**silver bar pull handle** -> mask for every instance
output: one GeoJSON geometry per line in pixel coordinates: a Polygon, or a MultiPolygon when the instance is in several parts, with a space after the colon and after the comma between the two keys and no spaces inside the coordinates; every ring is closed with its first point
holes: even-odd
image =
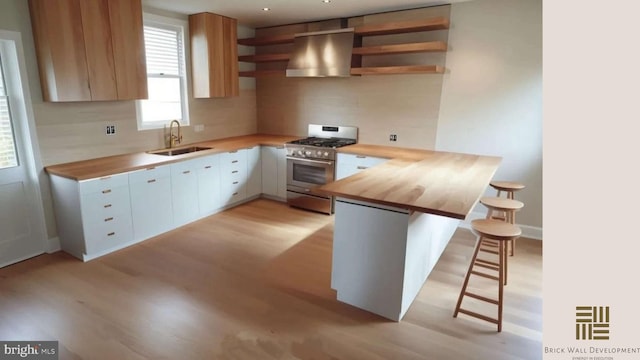
{"type": "Polygon", "coordinates": [[[357,169],[361,170],[368,169],[368,167],[364,166],[357,166],[357,169]]]}
{"type": "Polygon", "coordinates": [[[105,189],[107,190],[103,190],[102,193],[104,194],[111,193],[112,190],[110,189],[105,189]]]}
{"type": "Polygon", "coordinates": [[[147,183],[152,183],[156,182],[156,179],[150,179],[152,180],[148,180],[147,183]]]}

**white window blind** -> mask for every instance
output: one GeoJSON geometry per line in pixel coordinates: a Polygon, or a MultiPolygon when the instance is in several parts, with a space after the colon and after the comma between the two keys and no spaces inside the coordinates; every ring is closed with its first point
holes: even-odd
{"type": "Polygon", "coordinates": [[[18,162],[15,145],[11,119],[10,115],[8,98],[4,81],[2,64],[2,60],[0,57],[0,169],[18,166],[18,162]]]}
{"type": "Polygon", "coordinates": [[[145,23],[144,32],[149,100],[139,100],[139,128],[160,128],[172,120],[178,120],[184,125],[188,124],[188,116],[186,94],[186,83],[183,38],[182,27],[155,23],[151,24],[145,23]]]}

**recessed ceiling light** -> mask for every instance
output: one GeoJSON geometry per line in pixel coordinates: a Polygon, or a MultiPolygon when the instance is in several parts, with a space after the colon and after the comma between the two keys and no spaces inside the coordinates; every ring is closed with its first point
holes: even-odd
{"type": "Polygon", "coordinates": [[[329,3],[332,1],[330,0],[323,0],[323,3],[329,3]]]}
{"type": "Polygon", "coordinates": [[[267,7],[262,8],[263,11],[270,11],[271,9],[267,7]]]}

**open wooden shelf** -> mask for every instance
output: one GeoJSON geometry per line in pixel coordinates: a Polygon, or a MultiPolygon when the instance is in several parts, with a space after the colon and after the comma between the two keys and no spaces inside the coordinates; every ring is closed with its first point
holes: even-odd
{"type": "Polygon", "coordinates": [[[287,34],[283,35],[279,35],[262,37],[252,38],[238,39],[237,43],[241,45],[252,46],[256,46],[271,45],[280,44],[293,43],[294,38],[294,34],[287,34]]]}
{"type": "MultiPolygon", "coordinates": [[[[384,45],[370,46],[353,48],[353,55],[375,55],[398,54],[412,53],[433,52],[443,52],[447,50],[447,43],[440,41],[434,41],[432,42],[427,42],[400,44],[384,45]]],[[[237,60],[244,62],[251,62],[255,63],[264,62],[288,61],[291,55],[287,53],[278,53],[276,54],[270,54],[248,55],[239,56],[237,60]]]]}
{"type": "Polygon", "coordinates": [[[256,70],[252,71],[240,71],[239,74],[240,77],[254,77],[275,76],[286,76],[286,70],[256,70]]]}
{"type": "Polygon", "coordinates": [[[397,34],[402,33],[423,31],[442,30],[449,28],[449,20],[443,17],[437,17],[433,18],[418,20],[392,22],[379,24],[367,24],[355,27],[354,34],[363,36],[380,35],[397,34]]]}
{"type": "MultiPolygon", "coordinates": [[[[394,34],[423,31],[442,30],[449,28],[449,20],[443,17],[436,17],[427,19],[393,22],[377,24],[367,24],[355,27],[354,30],[355,35],[365,36],[394,34]]],[[[286,34],[284,35],[278,35],[252,38],[238,39],[237,43],[241,45],[252,46],[259,46],[292,43],[295,36],[294,34],[286,34]]]]}
{"type": "Polygon", "coordinates": [[[410,53],[433,52],[443,52],[447,50],[447,43],[440,41],[434,41],[432,42],[426,42],[402,44],[382,45],[361,47],[353,49],[353,55],[375,55],[398,54],[410,53]]]}
{"type": "Polygon", "coordinates": [[[262,62],[267,62],[286,61],[290,59],[290,54],[286,53],[281,53],[277,54],[269,54],[247,55],[239,56],[237,60],[244,62],[251,62],[255,63],[262,62]]]}
{"type": "Polygon", "coordinates": [[[395,66],[375,67],[371,67],[351,68],[351,75],[377,75],[400,74],[430,74],[443,73],[445,72],[445,68],[441,66],[433,65],[412,65],[408,66],[395,66]]]}
{"type": "MultiPolygon", "coordinates": [[[[374,67],[359,67],[351,69],[351,75],[379,75],[402,74],[441,74],[445,72],[445,68],[437,65],[411,65],[407,66],[396,66],[374,67]]],[[[244,77],[254,77],[277,76],[286,76],[286,70],[257,70],[255,71],[243,71],[239,73],[239,76],[244,77]]]]}

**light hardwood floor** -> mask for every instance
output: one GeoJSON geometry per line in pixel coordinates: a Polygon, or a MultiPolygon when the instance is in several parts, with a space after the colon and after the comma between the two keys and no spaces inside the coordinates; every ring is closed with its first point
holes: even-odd
{"type": "MultiPolygon", "coordinates": [[[[519,239],[516,256],[509,259],[509,283],[506,287],[503,332],[497,333],[494,325],[462,315],[454,319],[452,314],[476,238],[467,230],[458,230],[403,320],[397,323],[337,301],[330,285],[331,253],[333,218],[329,216],[290,208],[283,204],[267,200],[256,200],[90,262],[84,263],[62,252],[37,257],[0,270],[0,340],[59,340],[61,359],[459,359],[542,359],[542,245],[540,241],[519,239]]],[[[495,283],[477,281],[476,286],[487,291],[495,290],[495,283]]],[[[495,311],[495,307],[483,309],[472,303],[466,307],[482,311],[495,311]]]]}

